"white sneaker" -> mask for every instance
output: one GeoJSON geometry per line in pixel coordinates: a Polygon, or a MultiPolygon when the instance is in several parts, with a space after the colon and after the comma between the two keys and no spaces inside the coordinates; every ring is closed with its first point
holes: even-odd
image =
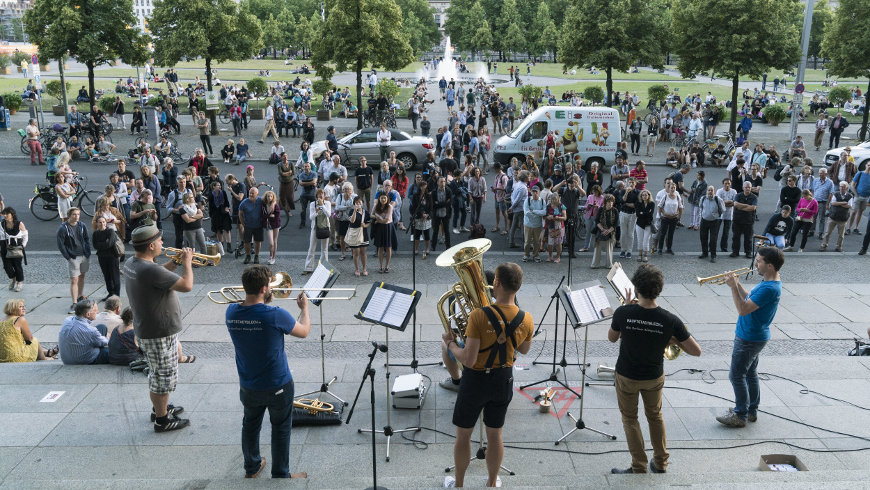
{"type": "Polygon", "coordinates": [[[275,263],[275,259],[274,258],[270,258],[268,261],[269,266],[270,265],[273,265],[275,263]]]}
{"type": "Polygon", "coordinates": [[[445,488],[454,488],[455,486],[455,478],[451,476],[447,475],[449,476],[445,476],[443,484],[444,489],[445,488]]]}
{"type": "Polygon", "coordinates": [[[17,281],[14,278],[10,283],[8,290],[13,290],[15,287],[17,281]]]}
{"type": "Polygon", "coordinates": [[[458,228],[453,228],[453,230],[452,230],[454,234],[459,234],[460,232],[458,228]]]}

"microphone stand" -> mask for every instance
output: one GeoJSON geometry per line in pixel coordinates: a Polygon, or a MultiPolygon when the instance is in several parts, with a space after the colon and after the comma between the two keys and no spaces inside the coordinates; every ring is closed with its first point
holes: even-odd
{"type": "Polygon", "coordinates": [[[372,456],[372,466],[373,486],[365,490],[386,490],[385,487],[379,487],[377,484],[377,470],[376,447],[375,426],[376,422],[375,417],[375,393],[374,382],[375,370],[372,366],[373,361],[380,347],[377,343],[373,342],[374,346],[373,351],[368,355],[369,359],[368,363],[363,373],[361,381],[346,420],[346,424],[350,423],[352,417],[363,387],[367,378],[369,379],[370,383],[371,424],[372,438],[371,442],[372,456]]]}

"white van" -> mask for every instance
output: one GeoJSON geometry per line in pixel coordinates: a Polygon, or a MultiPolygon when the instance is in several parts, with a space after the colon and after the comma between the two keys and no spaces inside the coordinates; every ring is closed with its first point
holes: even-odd
{"type": "Polygon", "coordinates": [[[621,134],[619,114],[618,109],[603,107],[542,106],[528,116],[509,134],[499,138],[494,147],[494,161],[500,163],[504,166],[508,165],[512,157],[516,157],[522,162],[529,153],[533,153],[537,159],[545,152],[547,133],[553,130],[559,152],[575,154],[574,159],[580,158],[584,163],[588,161],[597,161],[601,169],[607,168],[605,164],[612,163],[621,134]]]}

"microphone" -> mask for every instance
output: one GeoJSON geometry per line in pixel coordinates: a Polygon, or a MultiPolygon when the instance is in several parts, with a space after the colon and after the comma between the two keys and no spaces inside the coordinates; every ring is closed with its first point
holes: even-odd
{"type": "Polygon", "coordinates": [[[379,342],[373,341],[370,343],[378,350],[385,353],[389,350],[388,349],[387,345],[378,343],[379,342]]]}

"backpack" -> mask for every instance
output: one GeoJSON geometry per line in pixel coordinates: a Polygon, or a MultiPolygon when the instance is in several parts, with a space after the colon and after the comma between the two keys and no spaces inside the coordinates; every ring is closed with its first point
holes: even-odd
{"type": "Polygon", "coordinates": [[[325,212],[318,210],[315,219],[315,235],[317,239],[325,239],[329,238],[330,234],[329,225],[329,219],[325,212]]]}

